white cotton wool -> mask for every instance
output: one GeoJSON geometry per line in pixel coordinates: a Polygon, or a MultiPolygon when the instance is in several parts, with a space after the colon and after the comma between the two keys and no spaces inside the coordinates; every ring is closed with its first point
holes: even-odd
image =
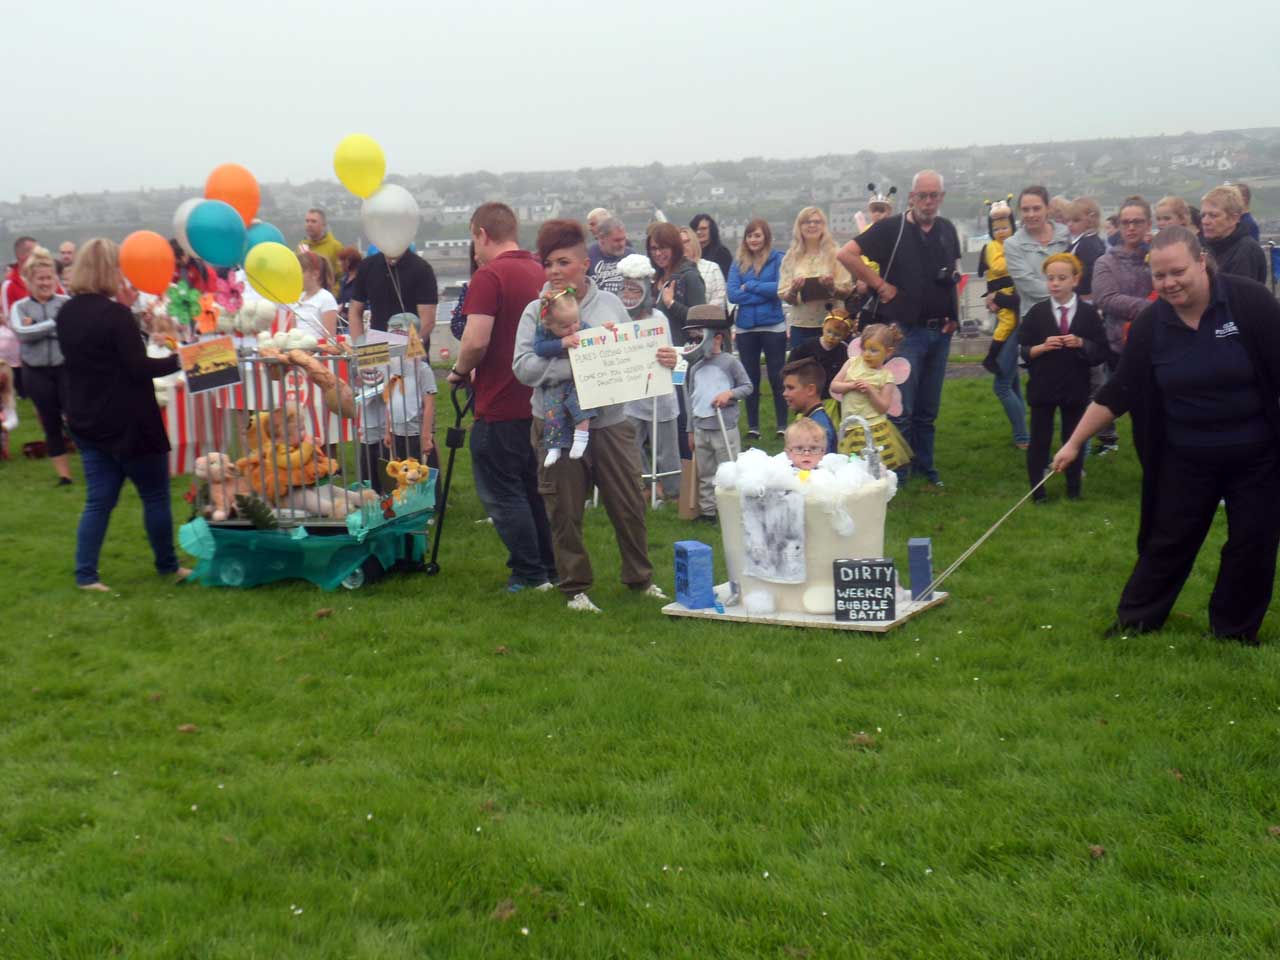
{"type": "Polygon", "coordinates": [[[770,592],[763,590],[756,590],[746,594],[743,599],[744,607],[747,613],[754,616],[774,614],[776,607],[775,599],[770,592]]]}

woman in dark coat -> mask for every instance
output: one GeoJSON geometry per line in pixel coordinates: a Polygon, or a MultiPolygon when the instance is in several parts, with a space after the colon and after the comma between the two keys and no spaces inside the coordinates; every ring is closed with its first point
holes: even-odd
{"type": "MultiPolygon", "coordinates": [[[[652,281],[656,308],[669,318],[674,344],[678,347],[684,344],[683,329],[689,307],[706,303],[705,284],[696,266],[684,256],[683,240],[677,227],[669,223],[653,223],[648,230],[647,253],[657,273],[652,281]]],[[[687,414],[684,391],[677,390],[679,413],[677,420],[680,456],[684,461],[693,457],[688,445],[687,414]]]]}
{"type": "Polygon", "coordinates": [[[1169,614],[1223,500],[1226,505],[1228,533],[1208,611],[1213,634],[1254,645],[1271,599],[1280,536],[1280,347],[1280,306],[1263,285],[1211,269],[1196,236],[1183,226],[1162,229],[1151,246],[1150,265],[1158,300],[1135,319],[1114,377],[1100,390],[1071,437],[1054,458],[1054,470],[1063,471],[1077,458],[1086,439],[1126,412],[1133,414],[1134,440],[1143,471],[1138,561],[1120,597],[1117,628],[1131,632],[1160,629],[1169,614]]]}
{"type": "Polygon", "coordinates": [[[1220,273],[1247,277],[1261,283],[1268,281],[1268,259],[1257,240],[1252,237],[1242,218],[1244,212],[1243,199],[1234,186],[1221,186],[1212,189],[1202,198],[1201,219],[1204,238],[1220,273]]]}
{"type": "Polygon", "coordinates": [[[122,290],[117,246],[108,239],[89,240],[75,260],[70,281],[71,298],[59,311],[56,321],[59,345],[64,358],[68,386],[67,421],[82,458],[86,485],[86,503],[78,527],[75,566],[76,584],[85,590],[108,591],[98,576],[98,559],[111,514],[126,478],[133,483],[143,503],[144,523],[158,573],[183,578],[191,572],[179,566],[173,544],[168,465],[169,443],[151,380],[178,371],[179,357],[149,358],[138,326],[128,306],[114,299],[122,290]]]}
{"type": "Polygon", "coordinates": [[[689,225],[694,231],[701,245],[701,257],[715,263],[719,266],[724,277],[727,278],[733,262],[733,255],[721,241],[719,228],[715,220],[708,213],[699,213],[691,220],[689,225]]]}

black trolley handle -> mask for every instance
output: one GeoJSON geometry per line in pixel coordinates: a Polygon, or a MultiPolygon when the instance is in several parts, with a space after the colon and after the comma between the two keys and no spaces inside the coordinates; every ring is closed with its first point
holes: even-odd
{"type": "Polygon", "coordinates": [[[435,527],[430,560],[426,569],[427,573],[433,575],[439,573],[438,555],[456,454],[465,442],[466,431],[462,425],[466,415],[474,406],[474,392],[465,384],[453,384],[450,394],[451,402],[456,414],[455,424],[446,431],[445,444],[448,449],[448,456],[443,484],[440,491],[440,498],[436,513],[435,527]],[[466,403],[460,403],[459,396],[464,390],[466,393],[466,403]]]}

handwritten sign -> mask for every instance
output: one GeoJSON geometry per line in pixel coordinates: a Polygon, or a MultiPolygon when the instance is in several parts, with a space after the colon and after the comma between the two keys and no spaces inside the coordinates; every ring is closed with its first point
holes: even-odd
{"type": "Polygon", "coordinates": [[[834,565],[835,620],[847,622],[893,622],[896,618],[896,584],[894,560],[889,559],[836,559],[834,565]]]}
{"type": "Polygon", "coordinates": [[[379,342],[367,342],[356,347],[358,366],[362,369],[377,366],[384,366],[388,364],[390,359],[390,344],[386,341],[379,342]]]}
{"type": "Polygon", "coordinates": [[[620,324],[613,330],[592,328],[581,331],[579,346],[568,351],[580,406],[585,409],[608,406],[633,400],[668,395],[673,391],[671,371],[659,364],[656,356],[658,347],[670,345],[670,329],[667,319],[652,319],[620,324]]]}
{"type": "Polygon", "coordinates": [[[231,386],[241,382],[241,374],[232,337],[226,336],[202,341],[183,346],[179,350],[181,366],[186,377],[188,394],[197,394],[221,387],[231,386]]]}

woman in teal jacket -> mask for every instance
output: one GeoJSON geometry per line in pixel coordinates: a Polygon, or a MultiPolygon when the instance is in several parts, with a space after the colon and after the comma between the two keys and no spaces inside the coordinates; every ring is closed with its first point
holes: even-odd
{"type": "Polygon", "coordinates": [[[747,440],[759,440],[760,359],[763,351],[774,401],[777,436],[783,436],[787,420],[787,407],[783,397],[782,370],[786,360],[786,319],[778,292],[778,282],[782,255],[771,247],[771,229],[765,220],[757,218],[748,223],[737,255],[730,269],[727,285],[728,300],[737,306],[735,322],[735,339],[739,357],[751,380],[753,391],[746,399],[748,422],[747,440]]]}

